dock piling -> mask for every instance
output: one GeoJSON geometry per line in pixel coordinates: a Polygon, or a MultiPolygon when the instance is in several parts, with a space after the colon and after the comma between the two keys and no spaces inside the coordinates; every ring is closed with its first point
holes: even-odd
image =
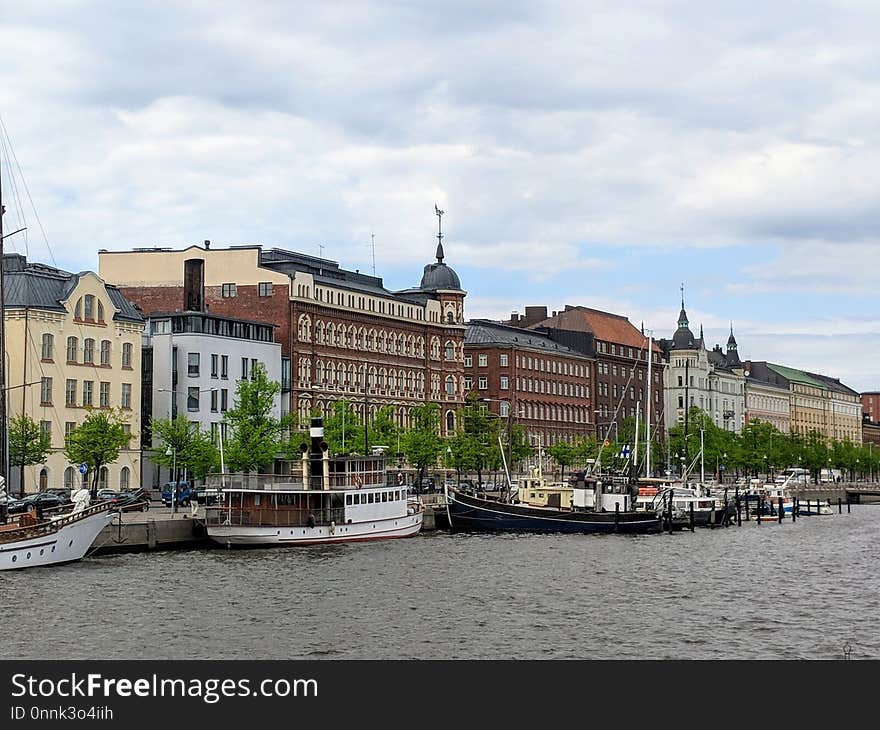
{"type": "Polygon", "coordinates": [[[838,513],[841,514],[842,514],[842,498],[838,497],[838,513]]]}
{"type": "Polygon", "coordinates": [[[694,532],[695,525],[694,522],[694,511],[693,504],[691,501],[689,504],[689,516],[690,528],[691,532],[694,532]]]}
{"type": "Polygon", "coordinates": [[[779,524],[782,524],[784,515],[783,498],[778,496],[778,520],[779,524]]]}

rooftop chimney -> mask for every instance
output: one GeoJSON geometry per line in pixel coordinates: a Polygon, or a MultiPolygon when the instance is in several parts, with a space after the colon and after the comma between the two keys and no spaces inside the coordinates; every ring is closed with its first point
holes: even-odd
{"type": "Polygon", "coordinates": [[[206,240],[208,239],[204,240],[204,247],[207,251],[210,247],[210,240],[206,240]]]}

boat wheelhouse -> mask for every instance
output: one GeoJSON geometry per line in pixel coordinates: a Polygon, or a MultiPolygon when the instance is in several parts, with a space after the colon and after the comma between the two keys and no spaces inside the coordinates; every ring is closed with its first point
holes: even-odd
{"type": "Polygon", "coordinates": [[[320,418],[313,418],[311,432],[312,447],[303,447],[300,473],[288,475],[221,475],[214,479],[223,496],[216,504],[206,509],[205,527],[209,538],[225,546],[315,544],[407,537],[417,534],[421,529],[424,508],[419,498],[408,494],[407,487],[386,468],[386,461],[383,455],[329,457],[320,418]]]}

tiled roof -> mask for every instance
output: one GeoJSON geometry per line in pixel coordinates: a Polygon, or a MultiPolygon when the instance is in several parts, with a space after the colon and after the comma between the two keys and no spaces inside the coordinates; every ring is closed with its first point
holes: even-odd
{"type": "MultiPolygon", "coordinates": [[[[534,325],[533,327],[549,327],[574,331],[592,332],[597,340],[641,348],[647,344],[647,338],[626,317],[602,311],[580,306],[566,306],[565,310],[556,313],[556,315],[534,325]]],[[[660,352],[660,348],[655,341],[654,346],[655,352],[660,352]]]]}

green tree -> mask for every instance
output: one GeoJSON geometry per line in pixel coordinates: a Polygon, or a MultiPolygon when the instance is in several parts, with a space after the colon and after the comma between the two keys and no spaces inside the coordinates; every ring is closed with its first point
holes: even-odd
{"type": "Polygon", "coordinates": [[[387,446],[390,452],[397,453],[398,449],[398,442],[400,434],[400,429],[395,419],[395,407],[387,405],[379,409],[369,426],[369,432],[368,439],[371,445],[382,446],[387,446]]]}
{"type": "Polygon", "coordinates": [[[441,453],[445,448],[445,442],[439,437],[440,419],[440,406],[435,403],[426,403],[412,408],[411,417],[412,428],[404,434],[401,440],[401,448],[410,464],[416,467],[418,471],[417,485],[421,485],[427,466],[436,463],[441,453]]]}
{"type": "Polygon", "coordinates": [[[43,431],[28,415],[23,414],[10,419],[8,438],[9,462],[11,466],[18,466],[21,470],[20,488],[22,493],[24,492],[24,467],[44,463],[51,448],[51,436],[43,431]]]}
{"type": "Polygon", "coordinates": [[[464,438],[463,450],[469,459],[468,468],[477,472],[478,483],[482,483],[482,471],[500,467],[501,457],[498,440],[501,430],[501,419],[489,412],[475,393],[471,393],[466,396],[466,403],[459,420],[462,425],[462,434],[464,438]]]}
{"type": "Polygon", "coordinates": [[[86,464],[92,474],[91,497],[96,498],[98,481],[101,468],[116,461],[122,448],[128,445],[133,435],[125,431],[126,420],[119,412],[104,410],[89,410],[84,422],[74,429],[67,439],[64,451],[66,457],[72,464],[86,464]]]}
{"type": "Polygon", "coordinates": [[[257,471],[270,466],[281,450],[281,441],[286,425],[272,415],[274,400],[280,391],[280,383],[268,379],[264,365],[258,364],[253,368],[251,380],[239,379],[236,390],[236,406],[225,414],[224,420],[231,434],[224,443],[224,456],[230,471],[257,471]]]}
{"type": "Polygon", "coordinates": [[[364,440],[364,430],[360,417],[353,409],[350,401],[343,399],[333,403],[329,414],[324,420],[325,440],[331,453],[338,454],[348,454],[355,451],[359,452],[363,450],[364,440]]]}
{"type": "Polygon", "coordinates": [[[575,461],[577,452],[575,447],[571,444],[565,441],[560,441],[549,446],[546,451],[557,463],[561,468],[561,477],[564,479],[565,470],[566,466],[570,466],[575,461]]]}
{"type": "Polygon", "coordinates": [[[185,475],[188,471],[195,479],[202,479],[209,473],[218,471],[220,464],[219,450],[209,434],[187,420],[185,416],[179,415],[174,419],[151,419],[151,432],[162,440],[162,445],[150,449],[150,457],[153,462],[170,469],[174,464],[178,470],[183,469],[185,475]],[[170,447],[172,454],[166,454],[170,447]]]}

